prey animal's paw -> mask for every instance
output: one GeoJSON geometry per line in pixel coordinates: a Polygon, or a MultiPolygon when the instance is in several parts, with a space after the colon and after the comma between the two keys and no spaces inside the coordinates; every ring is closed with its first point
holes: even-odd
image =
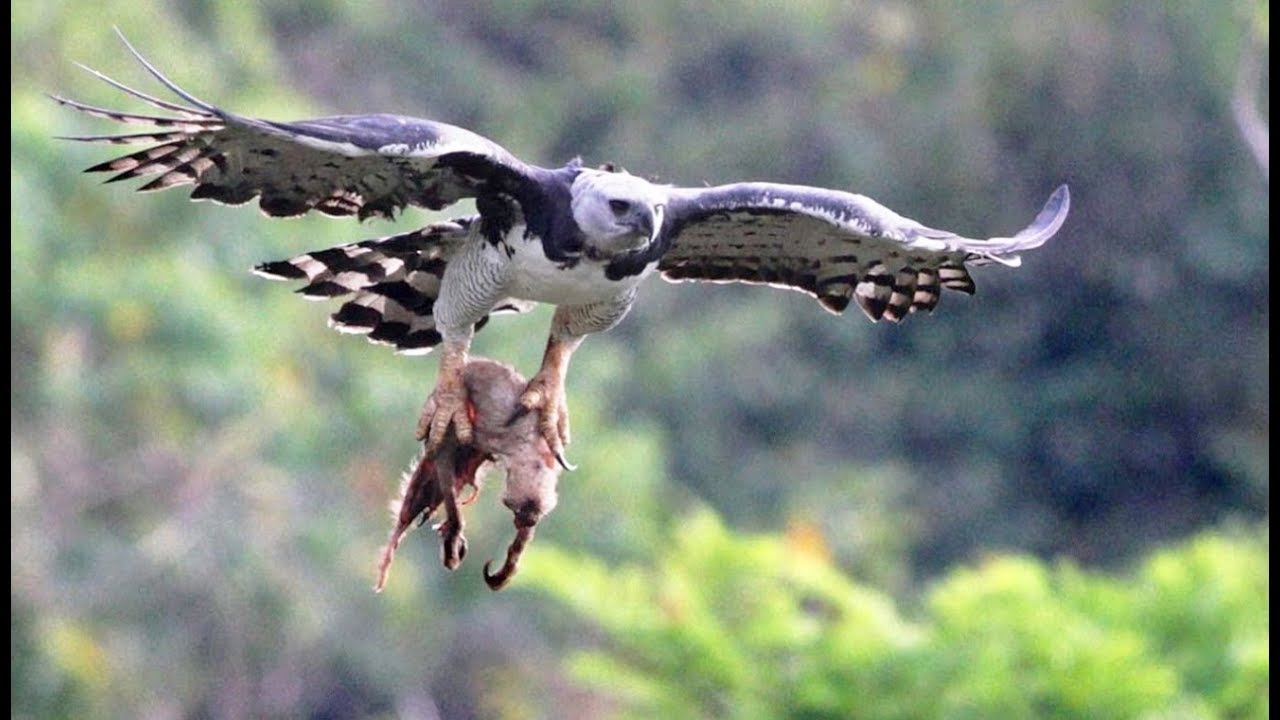
{"type": "Polygon", "coordinates": [[[441,539],[441,557],[443,566],[449,570],[455,570],[460,566],[466,555],[467,543],[462,531],[462,524],[458,519],[450,518],[436,527],[441,539]]]}

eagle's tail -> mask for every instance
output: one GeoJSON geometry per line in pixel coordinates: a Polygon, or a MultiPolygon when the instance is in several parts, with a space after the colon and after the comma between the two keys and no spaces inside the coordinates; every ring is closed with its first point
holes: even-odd
{"type": "MultiPolygon", "coordinates": [[[[302,280],[309,283],[297,291],[308,299],[319,300],[355,294],[330,316],[330,325],[342,333],[365,334],[369,341],[393,346],[400,354],[426,354],[442,340],[435,326],[433,309],[447,262],[466,237],[474,218],[468,217],[434,224],[408,233],[305,253],[286,260],[263,263],[254,268],[255,274],[275,280],[302,280]]],[[[490,312],[522,312],[532,308],[531,304],[504,300],[490,312]]],[[[477,330],[489,321],[487,315],[476,324],[477,330]]]]}

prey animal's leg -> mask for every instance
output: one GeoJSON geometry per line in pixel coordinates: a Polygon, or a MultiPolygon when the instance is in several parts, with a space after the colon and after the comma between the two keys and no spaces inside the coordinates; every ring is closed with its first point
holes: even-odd
{"type": "MultiPolygon", "coordinates": [[[[400,499],[396,506],[396,522],[379,562],[379,577],[374,589],[379,592],[385,587],[391,563],[402,539],[416,521],[421,525],[431,518],[442,505],[445,509],[445,518],[434,527],[441,537],[443,564],[449,569],[454,569],[461,563],[466,551],[466,541],[463,535],[463,519],[459,505],[468,503],[470,499],[460,500],[458,494],[463,487],[471,486],[473,493],[477,490],[476,474],[485,457],[470,447],[459,447],[453,434],[449,432],[436,457],[427,457],[425,451],[420,454],[413,468],[404,478],[400,499]]],[[[474,409],[468,406],[469,417],[474,420],[474,409]]]]}
{"type": "Polygon", "coordinates": [[[586,335],[611,329],[628,313],[635,294],[634,288],[605,301],[583,305],[559,305],[553,317],[551,331],[541,368],[530,381],[520,400],[520,407],[512,418],[513,422],[527,412],[536,410],[539,414],[539,432],[547,442],[560,465],[569,471],[574,468],[565,460],[564,451],[570,439],[568,411],[565,394],[565,382],[570,359],[586,335]]]}
{"type": "Polygon", "coordinates": [[[457,470],[458,444],[453,435],[448,435],[441,444],[435,462],[438,487],[442,494],[445,517],[435,528],[441,538],[442,563],[448,570],[454,570],[459,566],[466,554],[466,541],[463,535],[464,523],[458,502],[455,481],[457,470]]]}
{"type": "Polygon", "coordinates": [[[412,470],[406,474],[403,480],[400,499],[395,508],[396,522],[388,541],[381,555],[378,567],[378,579],[373,590],[380,593],[385,586],[393,559],[403,537],[412,527],[415,521],[422,523],[432,516],[444,501],[444,495],[447,491],[434,461],[423,454],[417,459],[412,470]]]}

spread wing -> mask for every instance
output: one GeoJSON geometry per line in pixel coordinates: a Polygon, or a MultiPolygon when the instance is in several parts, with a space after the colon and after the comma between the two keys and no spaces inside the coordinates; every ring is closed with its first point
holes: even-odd
{"type": "MultiPolygon", "coordinates": [[[[289,259],[263,263],[254,268],[254,272],[269,279],[306,282],[297,292],[313,301],[346,296],[344,304],[330,316],[330,326],[341,332],[365,335],[370,342],[392,346],[398,353],[410,355],[428,353],[443,339],[435,326],[434,308],[447,264],[466,241],[479,216],[472,216],[432,224],[414,231],[301,254],[289,259]]],[[[487,324],[491,314],[529,311],[535,303],[508,298],[499,301],[474,325],[477,331],[487,324]]]]}
{"type": "Polygon", "coordinates": [[[496,143],[462,128],[428,120],[385,114],[329,117],[295,122],[277,122],[240,116],[201,101],[177,87],[120,38],[145,69],[186,104],[167,101],[133,89],[89,68],[83,68],[105,82],[166,113],[149,115],[103,109],[55,96],[54,101],[91,115],[130,124],[155,126],[156,132],[72,137],[64,139],[115,144],[142,144],[148,147],[89,168],[85,172],[116,172],[109,182],[151,175],[160,176],[137,188],[145,192],[193,184],[192,197],[238,206],[257,197],[263,213],[277,217],[297,216],[313,210],[333,216],[390,217],[408,205],[438,210],[466,197],[473,197],[486,182],[510,192],[530,182],[539,169],[524,164],[496,143]]]}
{"type": "Polygon", "coordinates": [[[702,189],[671,188],[666,210],[668,247],[658,266],[666,280],[763,283],[808,292],[830,311],[840,314],[853,298],[873,322],[883,318],[897,322],[913,311],[933,311],[943,287],[971,294],[975,288],[966,266],[995,263],[1013,266],[1020,264],[1019,252],[1037,248],[1058,232],[1069,210],[1069,192],[1065,185],[1056,189],[1032,224],[1012,237],[976,240],[928,227],[900,215],[865,196],[819,188],[766,183],[743,183],[702,189]]]}

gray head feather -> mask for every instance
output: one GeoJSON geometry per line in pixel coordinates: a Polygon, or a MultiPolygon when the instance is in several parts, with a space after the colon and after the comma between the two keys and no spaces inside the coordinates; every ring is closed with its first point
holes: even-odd
{"type": "Polygon", "coordinates": [[[590,249],[605,257],[638,249],[655,240],[661,229],[668,188],[623,172],[584,170],[575,180],[572,187],[572,214],[590,249]]]}

